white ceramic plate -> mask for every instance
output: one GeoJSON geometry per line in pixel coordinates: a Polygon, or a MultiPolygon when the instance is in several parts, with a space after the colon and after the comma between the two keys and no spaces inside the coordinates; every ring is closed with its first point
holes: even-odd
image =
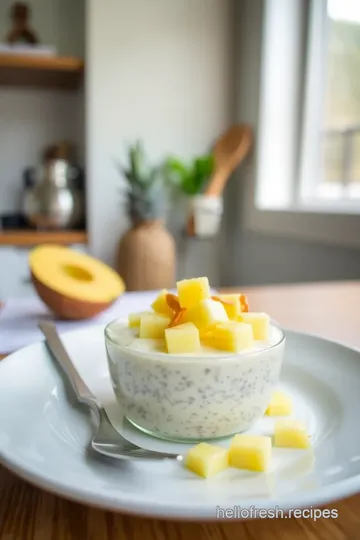
{"type": "MultiPolygon", "coordinates": [[[[287,341],[281,386],[294,400],[294,416],[307,424],[312,438],[313,450],[274,449],[271,470],[265,474],[229,469],[210,479],[203,479],[186,470],[181,463],[116,462],[94,459],[86,450],[93,429],[88,413],[78,408],[43,343],[36,344],[16,352],[0,363],[0,457],[3,464],[18,475],[44,489],[80,502],[113,510],[156,517],[211,520],[219,516],[219,509],[250,508],[286,509],[316,506],[360,491],[360,429],[359,416],[360,352],[319,338],[286,331],[287,341]]],[[[103,338],[103,327],[75,331],[64,335],[64,341],[78,369],[90,387],[103,401],[115,426],[131,440],[151,449],[185,452],[189,446],[164,442],[139,433],[123,419],[114,399],[108,375],[103,338]]],[[[274,419],[264,417],[252,431],[265,434],[272,433],[274,419]]],[[[227,446],[229,440],[220,442],[227,446]]]]}

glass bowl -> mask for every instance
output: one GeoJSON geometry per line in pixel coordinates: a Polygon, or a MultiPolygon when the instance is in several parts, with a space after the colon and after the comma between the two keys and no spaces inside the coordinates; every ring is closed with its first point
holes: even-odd
{"type": "Polygon", "coordinates": [[[271,329],[279,334],[274,343],[260,350],[245,351],[238,354],[225,353],[215,356],[170,355],[164,352],[152,352],[137,350],[116,341],[116,327],[120,321],[113,321],[105,327],[105,341],[110,375],[115,395],[127,419],[139,429],[155,437],[174,441],[191,442],[222,438],[246,431],[263,415],[268,405],[272,393],[278,382],[284,355],[285,337],[283,331],[271,324],[271,329]]]}

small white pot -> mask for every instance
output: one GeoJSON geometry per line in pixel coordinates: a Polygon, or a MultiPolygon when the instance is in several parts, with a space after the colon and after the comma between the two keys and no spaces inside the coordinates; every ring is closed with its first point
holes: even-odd
{"type": "Polygon", "coordinates": [[[202,195],[194,196],[192,203],[194,219],[194,223],[195,235],[199,237],[211,237],[216,235],[219,231],[223,212],[223,201],[222,197],[202,195]]]}

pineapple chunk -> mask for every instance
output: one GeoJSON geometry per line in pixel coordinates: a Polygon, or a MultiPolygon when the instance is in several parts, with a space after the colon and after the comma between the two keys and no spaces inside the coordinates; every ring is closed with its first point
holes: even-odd
{"type": "Polygon", "coordinates": [[[136,327],[140,326],[140,321],[142,316],[146,314],[150,314],[153,312],[145,312],[147,311],[143,312],[131,313],[128,315],[128,321],[129,327],[136,327]]]}
{"type": "Polygon", "coordinates": [[[234,436],[229,451],[229,463],[231,467],[242,469],[246,469],[254,471],[266,471],[268,468],[270,463],[272,448],[271,437],[258,435],[239,434],[234,436]]]}
{"type": "Polygon", "coordinates": [[[269,416],[289,416],[292,412],[292,401],[287,395],[280,391],[275,391],[272,396],[269,404],[266,410],[265,414],[269,416]]]}
{"type": "Polygon", "coordinates": [[[190,470],[198,475],[206,478],[214,475],[226,469],[229,465],[229,457],[227,448],[220,447],[206,443],[200,443],[193,447],[188,453],[185,460],[185,466],[190,470]]]}
{"type": "Polygon", "coordinates": [[[266,341],[269,337],[269,316],[265,313],[244,312],[239,316],[238,320],[244,323],[251,324],[253,329],[253,336],[255,340],[262,340],[266,341]]]}
{"type": "Polygon", "coordinates": [[[167,328],[170,322],[170,318],[156,313],[147,313],[141,316],[140,325],[139,338],[144,339],[157,339],[164,338],[165,329],[167,328]]]}
{"type": "Polygon", "coordinates": [[[184,321],[194,323],[201,333],[206,331],[217,323],[229,321],[223,304],[211,299],[205,299],[186,311],[184,315],[184,321]]]}
{"type": "Polygon", "coordinates": [[[177,289],[179,300],[181,307],[188,309],[197,304],[201,301],[210,298],[210,289],[209,282],[207,277],[199,277],[201,278],[188,279],[182,280],[177,282],[177,289]]]}
{"type": "Polygon", "coordinates": [[[166,295],[168,294],[168,291],[164,289],[159,294],[155,300],[151,305],[152,309],[156,312],[171,317],[173,316],[174,312],[169,306],[166,299],[166,295]]]}
{"type": "Polygon", "coordinates": [[[297,448],[309,448],[311,445],[309,436],[305,427],[300,421],[287,419],[280,419],[275,422],[274,439],[274,446],[278,447],[297,448]]]}
{"type": "Polygon", "coordinates": [[[252,326],[249,324],[241,323],[233,321],[228,321],[228,322],[216,324],[216,326],[211,329],[211,333],[207,338],[207,343],[215,348],[232,352],[238,352],[253,346],[253,339],[252,326]]]}
{"type": "Polygon", "coordinates": [[[241,313],[240,295],[230,294],[224,294],[226,295],[221,295],[219,296],[220,300],[224,300],[226,302],[223,304],[228,316],[230,320],[237,320],[237,318],[241,313]]]}
{"type": "Polygon", "coordinates": [[[185,323],[165,330],[165,338],[167,346],[167,350],[169,354],[189,353],[196,352],[201,350],[201,346],[199,332],[195,325],[192,323],[185,323]]]}

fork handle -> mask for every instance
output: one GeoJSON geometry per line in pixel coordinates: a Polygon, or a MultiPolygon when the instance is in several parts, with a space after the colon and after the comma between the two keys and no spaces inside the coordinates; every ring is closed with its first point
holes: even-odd
{"type": "Polygon", "coordinates": [[[78,401],[89,404],[89,401],[96,403],[96,399],[77,371],[64,347],[60,338],[57,332],[56,327],[53,323],[43,322],[38,325],[46,339],[47,346],[55,359],[60,366],[67,377],[77,397],[78,401]]]}

